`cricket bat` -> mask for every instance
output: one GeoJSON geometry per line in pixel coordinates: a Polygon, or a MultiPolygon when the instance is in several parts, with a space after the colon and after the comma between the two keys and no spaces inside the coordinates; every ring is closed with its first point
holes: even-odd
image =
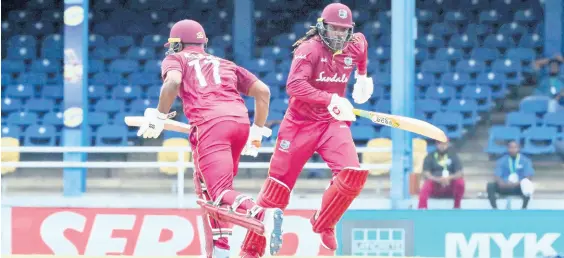
{"type": "Polygon", "coordinates": [[[370,119],[372,122],[386,126],[396,128],[425,136],[442,142],[447,142],[447,138],[446,134],[442,130],[435,126],[427,122],[420,120],[408,117],[375,112],[358,109],[353,109],[354,114],[358,116],[370,119]]]}
{"type": "MultiPolygon", "coordinates": [[[[169,119],[167,119],[166,121],[165,119],[164,129],[166,130],[189,134],[191,129],[190,125],[169,119]]],[[[130,126],[139,127],[143,124],[144,120],[144,116],[126,116],[124,119],[126,125],[130,126]]]]}

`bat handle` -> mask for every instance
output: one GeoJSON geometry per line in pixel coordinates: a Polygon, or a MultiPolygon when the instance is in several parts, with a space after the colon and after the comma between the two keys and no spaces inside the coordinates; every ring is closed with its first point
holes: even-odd
{"type": "Polygon", "coordinates": [[[369,111],[367,111],[359,109],[353,109],[353,113],[358,116],[367,118],[371,119],[371,115],[369,111]]]}

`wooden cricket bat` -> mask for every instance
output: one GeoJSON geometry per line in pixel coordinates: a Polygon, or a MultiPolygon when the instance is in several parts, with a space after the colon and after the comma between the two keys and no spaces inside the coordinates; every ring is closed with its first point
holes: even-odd
{"type": "Polygon", "coordinates": [[[375,112],[358,109],[353,109],[353,112],[358,116],[370,119],[375,123],[419,134],[442,142],[446,142],[447,138],[446,134],[442,130],[435,126],[427,122],[420,120],[408,117],[375,112]]]}
{"type": "MultiPolygon", "coordinates": [[[[191,129],[190,125],[169,119],[168,118],[165,122],[164,129],[166,130],[189,134],[191,129]]],[[[143,123],[145,118],[142,116],[126,116],[124,120],[126,124],[126,125],[131,126],[140,127],[143,123]]]]}

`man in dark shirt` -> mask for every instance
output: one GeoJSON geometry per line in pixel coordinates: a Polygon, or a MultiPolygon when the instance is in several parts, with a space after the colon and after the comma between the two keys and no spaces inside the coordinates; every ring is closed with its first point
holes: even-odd
{"type": "Polygon", "coordinates": [[[462,170],[462,166],[459,158],[456,153],[449,149],[449,143],[436,142],[437,150],[427,155],[424,161],[423,170],[423,174],[425,181],[419,195],[419,209],[427,209],[428,197],[454,197],[454,208],[459,210],[465,189],[465,185],[462,170]]]}

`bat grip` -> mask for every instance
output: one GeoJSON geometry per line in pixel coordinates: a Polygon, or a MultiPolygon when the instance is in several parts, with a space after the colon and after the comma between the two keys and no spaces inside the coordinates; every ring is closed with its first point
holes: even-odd
{"type": "Polygon", "coordinates": [[[371,119],[371,115],[369,111],[367,111],[359,109],[353,109],[353,113],[358,116],[371,119]]]}

